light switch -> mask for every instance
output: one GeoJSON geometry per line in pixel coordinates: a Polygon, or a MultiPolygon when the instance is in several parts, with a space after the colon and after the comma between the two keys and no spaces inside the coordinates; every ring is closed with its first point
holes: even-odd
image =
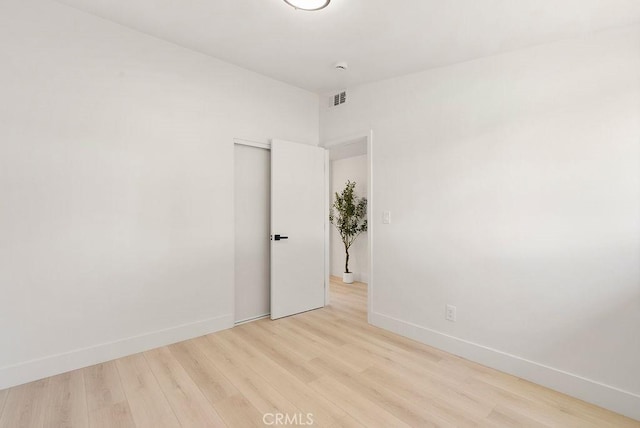
{"type": "Polygon", "coordinates": [[[390,211],[384,211],[383,214],[383,224],[390,224],[391,222],[391,215],[390,211]]]}

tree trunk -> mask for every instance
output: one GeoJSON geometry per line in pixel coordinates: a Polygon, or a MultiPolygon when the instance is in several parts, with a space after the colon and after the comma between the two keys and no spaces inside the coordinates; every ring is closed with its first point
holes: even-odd
{"type": "Polygon", "coordinates": [[[349,254],[348,250],[346,250],[345,267],[345,273],[350,273],[349,270],[348,266],[349,260],[349,254]]]}

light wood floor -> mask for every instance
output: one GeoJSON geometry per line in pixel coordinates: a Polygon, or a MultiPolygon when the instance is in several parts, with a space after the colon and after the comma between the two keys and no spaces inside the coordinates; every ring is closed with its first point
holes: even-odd
{"type": "Polygon", "coordinates": [[[567,396],[462,359],[371,326],[366,323],[366,286],[362,284],[346,285],[333,282],[331,307],[275,321],[261,320],[218,333],[0,391],[0,427],[126,427],[130,426],[147,427],[246,427],[263,426],[264,413],[284,413],[308,424],[306,414],[311,413],[315,427],[483,426],[492,427],[639,427],[640,423],[567,396]]]}

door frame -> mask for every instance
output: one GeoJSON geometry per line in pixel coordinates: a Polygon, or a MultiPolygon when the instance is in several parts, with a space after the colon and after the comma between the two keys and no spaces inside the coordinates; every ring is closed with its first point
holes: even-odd
{"type": "MultiPolygon", "coordinates": [[[[325,162],[325,186],[326,190],[325,209],[325,302],[325,306],[330,303],[330,231],[331,226],[328,215],[330,207],[330,170],[329,149],[347,145],[358,139],[365,139],[367,148],[368,186],[367,193],[368,207],[367,211],[368,231],[367,235],[368,245],[369,273],[368,271],[367,314],[367,320],[370,324],[373,311],[374,273],[373,272],[373,247],[374,243],[373,234],[375,227],[372,214],[374,206],[373,189],[374,184],[373,175],[373,129],[322,142],[318,146],[326,149],[325,162]]],[[[271,150],[271,139],[266,142],[261,142],[237,138],[233,138],[234,145],[244,145],[271,150]]],[[[235,319],[235,273],[232,291],[232,319],[235,319]]]]}
{"type": "MultiPolygon", "coordinates": [[[[367,150],[367,176],[368,180],[367,193],[367,218],[368,228],[367,232],[369,265],[368,270],[367,299],[367,320],[371,325],[371,318],[373,311],[373,292],[374,288],[373,267],[373,241],[374,223],[372,213],[374,211],[373,194],[373,188],[374,184],[373,175],[373,130],[368,130],[330,140],[319,145],[327,150],[327,160],[329,150],[335,148],[348,145],[356,140],[365,139],[367,150]]],[[[330,201],[330,189],[329,185],[330,175],[330,171],[328,167],[326,176],[327,184],[326,183],[327,190],[326,195],[327,214],[325,222],[326,237],[325,238],[325,270],[326,276],[325,280],[326,284],[325,291],[325,305],[329,305],[330,257],[329,251],[330,245],[330,224],[328,216],[330,201]]]]}
{"type": "MultiPolygon", "coordinates": [[[[325,271],[324,292],[325,297],[324,306],[329,304],[330,256],[329,250],[330,248],[330,224],[328,220],[328,216],[330,205],[330,167],[329,152],[328,148],[318,144],[317,147],[325,148],[325,237],[324,241],[325,248],[324,267],[325,271]]],[[[271,138],[266,142],[262,142],[238,138],[233,138],[233,145],[242,145],[264,149],[271,151],[272,141],[277,141],[283,139],[271,138]]],[[[232,310],[232,319],[235,320],[235,300],[236,296],[235,277],[235,271],[231,296],[232,310]]],[[[234,326],[264,318],[268,318],[268,315],[238,323],[234,322],[234,326]]],[[[235,208],[234,209],[234,226],[235,224],[235,208]]],[[[235,199],[231,205],[235,207],[235,199]]],[[[235,255],[235,240],[233,250],[235,255]]]]}
{"type": "MultiPolygon", "coordinates": [[[[239,322],[235,322],[236,314],[235,306],[236,292],[235,263],[235,238],[233,241],[233,259],[234,261],[232,291],[231,296],[231,307],[232,327],[261,319],[268,318],[270,314],[239,322]]],[[[258,148],[262,149],[271,150],[271,146],[270,142],[261,142],[237,138],[233,138],[233,144],[234,150],[236,145],[240,145],[258,148]]],[[[236,184],[235,179],[235,158],[234,160],[233,181],[234,185],[233,190],[233,199],[232,203],[234,224],[232,225],[235,231],[235,188],[236,184]]]]}

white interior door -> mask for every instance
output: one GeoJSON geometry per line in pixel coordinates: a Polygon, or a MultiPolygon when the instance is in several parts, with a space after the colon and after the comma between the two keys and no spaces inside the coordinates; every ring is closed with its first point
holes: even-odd
{"type": "Polygon", "coordinates": [[[318,308],[324,307],[325,287],[325,218],[328,214],[325,205],[325,166],[326,152],[323,148],[277,140],[272,141],[271,161],[271,318],[275,319],[318,308]]]}

